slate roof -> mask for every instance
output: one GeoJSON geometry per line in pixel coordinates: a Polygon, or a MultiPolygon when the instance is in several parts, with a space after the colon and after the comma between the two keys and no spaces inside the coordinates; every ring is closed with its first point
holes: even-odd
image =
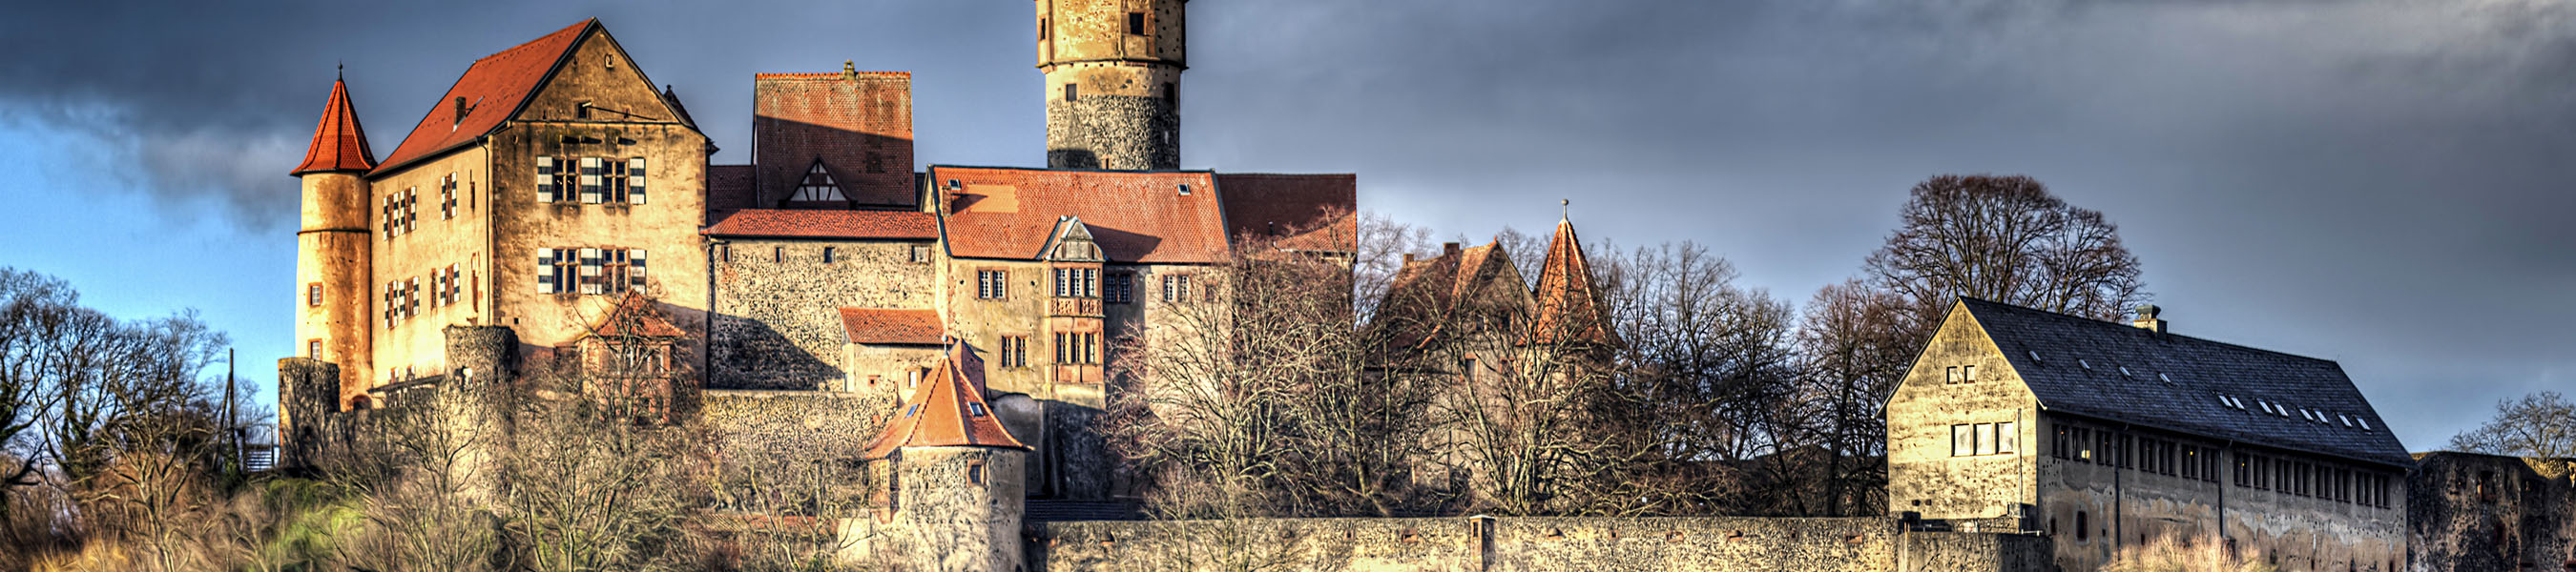
{"type": "Polygon", "coordinates": [[[861,459],[881,459],[904,447],[967,446],[1030,449],[1012,437],[999,421],[982,396],[981,361],[973,358],[972,351],[961,342],[951,345],[928,379],[894,413],[886,429],[861,455],[861,459]]]}
{"type": "Polygon", "coordinates": [[[376,164],[347,92],[345,81],[336,79],[325,110],[320,119],[304,160],[300,165],[290,172],[291,176],[324,171],[366,171],[374,168],[376,164]]]}
{"type": "Polygon", "coordinates": [[[943,344],[944,328],[934,310],[895,309],[843,307],[838,310],[845,329],[845,338],[849,343],[870,344],[937,345],[943,344]]]}
{"type": "Polygon", "coordinates": [[[898,211],[775,209],[746,209],[732,212],[701,232],[708,236],[797,238],[880,239],[933,239],[937,237],[938,225],[936,215],[926,212],[898,211]]]}
{"type": "Polygon", "coordinates": [[[1223,190],[1222,203],[1229,237],[1277,238],[1279,248],[1312,251],[1354,252],[1356,247],[1356,176],[1351,174],[1222,174],[1216,174],[1217,185],[1223,190]]]}
{"type": "Polygon", "coordinates": [[[1035,259],[1042,253],[1063,216],[1078,217],[1088,227],[1107,261],[1122,263],[1215,263],[1227,260],[1230,250],[1215,175],[1204,171],[1102,171],[936,166],[929,171],[930,183],[941,191],[944,228],[952,255],[970,258],[1035,259]],[[961,189],[949,189],[947,181],[958,180],[961,189]],[[1178,192],[1182,184],[1191,187],[1190,195],[1178,192]]]}
{"type": "Polygon", "coordinates": [[[566,56],[584,34],[598,25],[596,19],[590,19],[475,61],[378,168],[380,173],[473,141],[495,130],[518,110],[522,103],[536,92],[560,60],[566,56]],[[461,119],[457,117],[453,101],[460,97],[468,100],[468,111],[461,119]]]}
{"type": "Polygon", "coordinates": [[[1964,297],[1952,312],[1963,310],[1973,316],[2046,410],[2155,427],[2297,451],[2310,452],[2403,467],[2412,466],[2410,455],[2336,362],[2322,360],[1964,297]],[[2257,401],[2289,406],[2288,416],[2266,412],[2257,401]],[[2324,412],[2322,422],[2304,419],[2298,409],[2324,412]],[[2222,403],[2220,394],[2243,401],[2243,411],[2222,403]],[[2354,425],[2347,427],[2338,416],[2354,418],[2354,425]]]}

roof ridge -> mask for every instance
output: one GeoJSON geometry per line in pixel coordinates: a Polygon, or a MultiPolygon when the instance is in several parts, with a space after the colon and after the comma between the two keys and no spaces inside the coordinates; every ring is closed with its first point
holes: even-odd
{"type": "Polygon", "coordinates": [[[853,72],[775,72],[755,73],[755,79],[827,79],[854,76],[877,77],[909,77],[912,73],[908,71],[857,71],[853,72]]]}
{"type": "Polygon", "coordinates": [[[2070,320],[2103,326],[2136,330],[2140,332],[2247,351],[2332,364],[2337,363],[2335,360],[2260,348],[2241,344],[2185,334],[2166,332],[2157,333],[2133,326],[2111,321],[2094,319],[2085,317],[1968,296],[1958,296],[1963,301],[1974,301],[2007,309],[2024,311],[2064,320],[2070,320]]]}
{"type": "Polygon", "coordinates": [[[542,35],[535,39],[530,40],[478,58],[473,61],[478,63],[489,59],[512,54],[519,51],[532,48],[537,44],[557,35],[583,28],[598,21],[594,17],[561,29],[542,35]]]}

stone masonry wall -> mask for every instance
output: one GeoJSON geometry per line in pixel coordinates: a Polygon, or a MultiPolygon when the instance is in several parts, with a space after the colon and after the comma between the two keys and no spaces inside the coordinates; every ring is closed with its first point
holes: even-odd
{"type": "Polygon", "coordinates": [[[1059,92],[1047,102],[1048,164],[1050,168],[1071,169],[1164,170],[1179,169],[1179,121],[1176,103],[1160,97],[1079,94],[1074,102],[1065,102],[1059,92]]]}
{"type": "Polygon", "coordinates": [[[713,313],[709,388],[804,390],[838,387],[847,376],[838,362],[847,338],[837,310],[841,307],[931,309],[936,306],[939,285],[934,264],[911,262],[913,246],[931,246],[928,241],[846,241],[726,239],[715,247],[713,313]],[[831,262],[824,262],[824,249],[832,249],[831,262]]]}
{"type": "Polygon", "coordinates": [[[2565,471],[2565,460],[2556,466],[2519,458],[2463,453],[2444,452],[2418,455],[2419,469],[2407,482],[2410,519],[2410,571],[2488,570],[2576,570],[2576,482],[2565,471]]]}
{"type": "Polygon", "coordinates": [[[1263,519],[1221,521],[1058,522],[1033,524],[1030,550],[1032,569],[1055,571],[1153,568],[1196,570],[1271,564],[1290,569],[1357,570],[1685,570],[1864,571],[2052,571],[2046,541],[2039,536],[2002,533],[1904,532],[1893,518],[1641,518],[1471,517],[1416,519],[1263,519]]]}

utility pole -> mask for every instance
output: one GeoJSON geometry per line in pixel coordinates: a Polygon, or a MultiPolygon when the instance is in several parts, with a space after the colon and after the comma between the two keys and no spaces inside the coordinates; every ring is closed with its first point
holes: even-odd
{"type": "Polygon", "coordinates": [[[240,431],[237,426],[234,408],[235,396],[236,348],[227,348],[227,375],[224,399],[223,429],[229,437],[231,453],[231,461],[235,463],[237,469],[247,470],[247,466],[241,466],[242,452],[240,444],[240,431]]]}

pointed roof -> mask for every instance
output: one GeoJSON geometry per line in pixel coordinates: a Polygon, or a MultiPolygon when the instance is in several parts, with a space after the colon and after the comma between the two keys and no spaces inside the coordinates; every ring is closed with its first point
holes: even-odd
{"type": "Polygon", "coordinates": [[[1030,449],[1010,435],[983,398],[979,360],[973,360],[972,351],[961,342],[951,344],[937,367],[895,414],[885,431],[861,454],[863,459],[884,459],[902,447],[962,446],[1030,449]],[[970,360],[975,371],[970,373],[970,360]]]}
{"type": "Polygon", "coordinates": [[[1379,321],[1407,329],[1398,333],[1394,342],[1401,346],[1417,347],[1436,339],[1459,312],[1468,310],[1461,305],[1480,302],[1473,297],[1488,284],[1509,284],[1503,291],[1515,296],[1508,304],[1527,304],[1519,273],[1499,241],[1446,252],[1440,256],[1406,262],[1398,271],[1381,306],[1379,321]]]}
{"type": "Polygon", "coordinates": [[[289,174],[296,176],[313,172],[336,171],[366,171],[375,167],[376,163],[348,95],[344,80],[336,80],[303,162],[289,174]]]}
{"type": "Polygon", "coordinates": [[[622,337],[634,336],[639,337],[674,338],[687,336],[686,332],[672,324],[653,306],[653,302],[639,293],[630,291],[619,303],[592,325],[586,335],[622,337]]]}
{"type": "Polygon", "coordinates": [[[1602,311],[1603,304],[1592,282],[1589,266],[1569,219],[1560,219],[1544,259],[1534,292],[1537,308],[1532,335],[1534,343],[1555,343],[1560,332],[1566,333],[1575,342],[1604,343],[1613,340],[1602,311]]]}
{"type": "Polygon", "coordinates": [[[1985,333],[2043,409],[2235,440],[2241,442],[2406,467],[2412,463],[2406,449],[2336,361],[2305,357],[1962,296],[1946,320],[1968,317],[1985,333]]]}
{"type": "Polygon", "coordinates": [[[531,97],[588,31],[599,26],[595,17],[475,61],[380,166],[380,170],[395,168],[471,142],[496,130],[531,97]],[[467,102],[466,112],[460,118],[453,101],[463,97],[467,102]]]}

